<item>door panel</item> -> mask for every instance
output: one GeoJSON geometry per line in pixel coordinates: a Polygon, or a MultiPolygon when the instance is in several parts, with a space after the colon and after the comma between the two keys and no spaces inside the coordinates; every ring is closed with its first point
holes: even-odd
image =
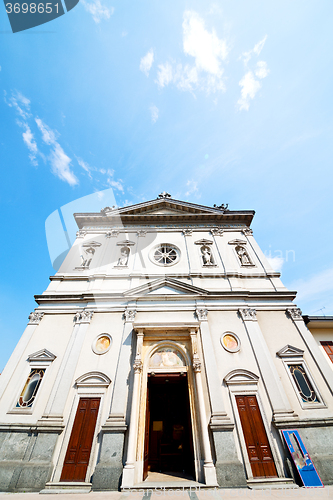
{"type": "Polygon", "coordinates": [[[59,481],[76,482],[84,482],[90,457],[91,449],[100,402],[100,398],[80,398],[67,451],[65,458],[61,477],[59,481]]]}
{"type": "Polygon", "coordinates": [[[257,400],[255,396],[236,396],[236,400],[242,426],[253,477],[277,477],[277,473],[266,433],[260,412],[257,400]]]}

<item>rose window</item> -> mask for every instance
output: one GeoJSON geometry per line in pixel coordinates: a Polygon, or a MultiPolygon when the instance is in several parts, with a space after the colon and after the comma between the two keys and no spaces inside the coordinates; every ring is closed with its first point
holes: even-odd
{"type": "Polygon", "coordinates": [[[153,261],[157,264],[162,266],[166,266],[174,264],[178,261],[179,257],[179,253],[177,249],[173,246],[169,244],[161,244],[154,250],[152,255],[153,261]]]}

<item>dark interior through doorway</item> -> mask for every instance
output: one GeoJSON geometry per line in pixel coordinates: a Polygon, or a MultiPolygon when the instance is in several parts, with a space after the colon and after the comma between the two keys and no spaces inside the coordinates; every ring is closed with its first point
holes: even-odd
{"type": "Polygon", "coordinates": [[[149,471],[166,473],[176,476],[188,475],[194,478],[194,458],[188,384],[186,373],[173,373],[171,374],[148,374],[148,381],[145,444],[144,471],[144,480],[149,471]]]}

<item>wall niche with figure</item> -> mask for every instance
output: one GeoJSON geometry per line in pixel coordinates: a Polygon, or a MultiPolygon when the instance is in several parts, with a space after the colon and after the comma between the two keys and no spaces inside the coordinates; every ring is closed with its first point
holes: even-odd
{"type": "Polygon", "coordinates": [[[131,246],[132,248],[135,244],[135,243],[128,240],[125,240],[117,243],[117,247],[119,247],[118,252],[118,257],[117,264],[113,267],[120,268],[127,268],[128,266],[130,256],[131,252],[131,246]]]}
{"type": "Polygon", "coordinates": [[[202,267],[209,267],[216,266],[216,263],[212,249],[213,241],[203,239],[195,242],[196,246],[197,244],[199,248],[200,259],[202,267]]]}
{"type": "Polygon", "coordinates": [[[229,242],[229,244],[234,246],[235,253],[237,257],[237,259],[239,263],[242,267],[254,267],[255,265],[250,257],[248,249],[246,247],[246,243],[248,242],[241,240],[234,240],[229,242]]]}

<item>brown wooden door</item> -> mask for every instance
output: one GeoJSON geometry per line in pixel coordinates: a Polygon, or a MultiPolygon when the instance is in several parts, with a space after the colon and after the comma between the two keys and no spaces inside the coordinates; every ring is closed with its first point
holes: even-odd
{"type": "Polygon", "coordinates": [[[248,454],[252,470],[253,477],[276,477],[277,473],[266,433],[257,400],[255,396],[236,396],[236,400],[242,426],[248,454]]]}
{"type": "Polygon", "coordinates": [[[143,476],[143,480],[147,479],[148,474],[149,456],[149,445],[150,423],[150,415],[149,394],[149,385],[147,388],[147,393],[146,412],[145,433],[144,451],[144,455],[143,476]]]}
{"type": "Polygon", "coordinates": [[[67,451],[65,458],[61,477],[59,481],[76,482],[84,482],[86,475],[96,423],[100,402],[100,398],[80,398],[67,451]]]}

